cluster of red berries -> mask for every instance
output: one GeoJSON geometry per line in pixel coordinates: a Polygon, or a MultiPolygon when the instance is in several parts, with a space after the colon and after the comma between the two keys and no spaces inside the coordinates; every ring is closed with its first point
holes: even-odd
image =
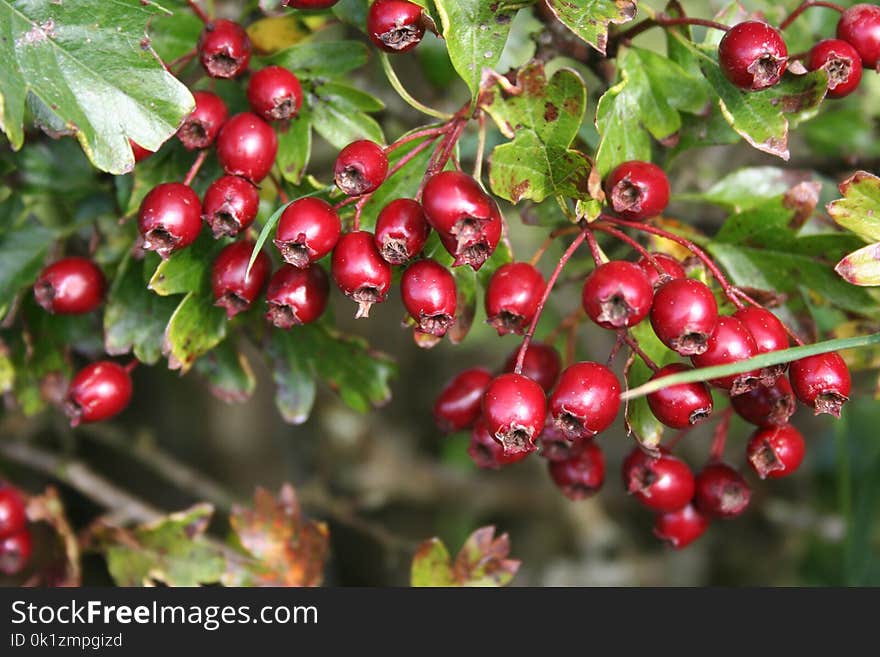
{"type": "Polygon", "coordinates": [[[26,511],[26,504],[24,499],[17,489],[4,482],[0,482],[0,572],[9,575],[15,575],[22,571],[30,559],[32,551],[32,544],[26,511]]]}

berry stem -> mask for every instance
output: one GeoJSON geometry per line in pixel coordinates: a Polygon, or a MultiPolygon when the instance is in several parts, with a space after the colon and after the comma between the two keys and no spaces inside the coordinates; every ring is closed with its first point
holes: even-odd
{"type": "Polygon", "coordinates": [[[193,49],[176,58],[166,65],[166,69],[173,74],[179,74],[180,72],[190,61],[196,57],[198,50],[194,48],[193,49]]]}
{"type": "Polygon", "coordinates": [[[663,13],[659,13],[653,18],[647,19],[617,34],[615,38],[618,42],[628,41],[651,28],[656,27],[669,27],[683,25],[700,26],[723,31],[727,31],[729,26],[715,21],[697,18],[683,17],[671,17],[663,13]]]}
{"type": "Polygon", "coordinates": [[[412,132],[401,137],[391,144],[384,148],[386,155],[411,142],[428,137],[437,137],[447,132],[451,128],[449,123],[438,126],[435,126],[412,132]]]}
{"type": "Polygon", "coordinates": [[[275,187],[282,204],[286,204],[289,202],[289,198],[282,185],[281,179],[277,177],[274,173],[270,173],[270,178],[272,182],[275,187]]]}
{"type": "MultiPolygon", "coordinates": [[[[768,310],[766,307],[738,288],[734,288],[734,293],[750,304],[761,309],[768,310]]],[[[780,320],[786,332],[793,341],[799,346],[804,345],[804,342],[797,333],[784,322],[780,320]]]]}
{"type": "Polygon", "coordinates": [[[613,236],[627,244],[647,260],[656,270],[661,277],[667,274],[655,257],[644,247],[635,240],[621,231],[609,226],[599,225],[594,224],[592,228],[613,236]]]}
{"type": "Polygon", "coordinates": [[[601,266],[606,260],[601,248],[598,243],[593,232],[592,227],[588,227],[586,237],[591,253],[593,259],[596,266],[597,267],[601,266]]]}
{"type": "Polygon", "coordinates": [[[610,368],[622,347],[625,343],[625,331],[617,331],[615,342],[610,351],[605,365],[610,368]]]}
{"type": "Polygon", "coordinates": [[[440,143],[436,152],[426,170],[424,180],[428,179],[443,169],[447,162],[467,123],[467,120],[463,118],[457,118],[451,122],[451,128],[440,143]]]}
{"type": "Polygon", "coordinates": [[[632,351],[639,356],[639,357],[652,372],[656,372],[660,369],[653,361],[641,348],[637,340],[626,329],[622,329],[619,333],[622,337],[623,340],[632,351]]]}
{"type": "Polygon", "coordinates": [[[844,7],[836,3],[814,0],[804,0],[779,26],[779,30],[783,31],[789,27],[803,12],[812,7],[821,7],[834,10],[841,14],[845,11],[844,7]]]}
{"type": "Polygon", "coordinates": [[[207,158],[208,150],[204,149],[199,154],[186,174],[182,182],[185,186],[190,186],[196,176],[207,158]]]}
{"type": "Polygon", "coordinates": [[[729,406],[724,412],[720,420],[716,426],[713,433],[713,439],[710,451],[709,462],[720,462],[723,458],[723,454],[733,411],[733,408],[729,406]]]}
{"type": "Polygon", "coordinates": [[[125,371],[130,374],[140,363],[140,362],[137,358],[133,358],[129,363],[124,366],[125,371]]]}
{"type": "Polygon", "coordinates": [[[552,231],[537,250],[528,263],[535,267],[544,254],[558,237],[579,232],[580,228],[576,226],[566,226],[552,231]]]}
{"type": "Polygon", "coordinates": [[[409,105],[418,111],[424,114],[444,121],[448,121],[454,117],[452,115],[439,111],[425,105],[413,97],[405,88],[393,68],[387,54],[383,52],[379,54],[379,58],[388,81],[402,99],[409,105]]]}
{"type": "Polygon", "coordinates": [[[195,0],[187,0],[187,3],[195,15],[204,23],[210,23],[210,18],[204,10],[200,6],[195,0]]]}

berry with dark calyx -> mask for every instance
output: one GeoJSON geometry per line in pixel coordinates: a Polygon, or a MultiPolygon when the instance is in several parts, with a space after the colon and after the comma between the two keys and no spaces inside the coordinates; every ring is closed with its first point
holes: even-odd
{"type": "Polygon", "coordinates": [[[470,442],[467,452],[474,463],[480,468],[496,470],[504,466],[521,461],[529,455],[531,451],[522,451],[515,453],[507,453],[502,445],[488,430],[486,424],[482,419],[478,419],[471,430],[470,442]]]}
{"type": "Polygon", "coordinates": [[[643,270],[652,286],[655,289],[670,279],[685,278],[686,274],[685,269],[679,261],[671,256],[661,253],[651,253],[652,256],[663,271],[662,275],[652,263],[644,256],[639,259],[636,263],[643,270]]]}
{"type": "Polygon", "coordinates": [[[25,567],[29,561],[32,553],[32,542],[30,530],[25,529],[0,540],[0,572],[10,576],[20,573],[25,567]]]}
{"type": "Polygon", "coordinates": [[[263,289],[271,271],[271,262],[264,252],[260,251],[248,274],[248,265],[256,244],[248,240],[241,240],[228,245],[218,255],[213,264],[211,282],[216,306],[224,308],[229,319],[241,312],[247,311],[263,289]]]}
{"type": "MultiPolygon", "coordinates": [[[[757,307],[748,307],[737,310],[732,316],[737,319],[743,324],[755,340],[758,355],[789,348],[789,338],[785,328],[781,321],[771,311],[757,307]]],[[[766,385],[772,384],[785,370],[786,363],[762,368],[760,373],[761,381],[766,385]]]]}
{"type": "Polygon", "coordinates": [[[778,83],[787,67],[788,53],[786,45],[779,31],[764,22],[752,20],[742,22],[730,28],[721,39],[718,52],[720,66],[727,79],[741,89],[751,91],[765,89],[778,83]]]}
{"type": "Polygon", "coordinates": [[[877,68],[880,57],[880,7],[872,4],[864,3],[852,6],[842,13],[837,26],[837,37],[851,45],[858,53],[864,68],[871,69],[877,68]]]}
{"type": "Polygon", "coordinates": [[[794,393],[801,402],[814,409],[815,414],[827,413],[839,418],[842,405],[848,400],[851,388],[851,376],[846,364],[836,351],[807,357],[790,363],[789,377],[794,393]]]}
{"type": "Polygon", "coordinates": [[[335,5],[340,0],[283,0],[282,5],[288,7],[297,9],[314,10],[329,8],[335,5]]]}
{"type": "MultiPolygon", "coordinates": [[[[539,342],[530,342],[525,353],[522,370],[522,374],[536,381],[548,394],[556,383],[562,368],[562,362],[558,351],[551,345],[539,342]]],[[[520,348],[516,348],[510,355],[505,363],[504,371],[513,373],[520,348]]]]}
{"type": "Polygon", "coordinates": [[[668,347],[683,356],[699,355],[707,350],[709,337],[713,333],[718,317],[717,303],[711,289],[701,282],[690,278],[668,280],[656,290],[650,313],[651,324],[658,338],[668,347]]]}
{"type": "Polygon", "coordinates": [[[384,181],[387,175],[389,163],[388,158],[383,148],[374,142],[367,140],[359,140],[348,145],[339,153],[334,166],[334,174],[337,187],[349,196],[358,196],[375,191],[384,181]]]}
{"type": "Polygon", "coordinates": [[[654,291],[648,278],[639,266],[631,262],[616,260],[599,265],[586,279],[582,291],[582,305],[588,316],[598,325],[610,329],[616,329],[634,326],[647,317],[652,305],[654,291]]]}
{"type": "Polygon", "coordinates": [[[428,222],[438,233],[445,248],[455,259],[454,266],[467,264],[477,271],[494,251],[500,241],[502,226],[501,214],[496,202],[484,192],[475,179],[463,173],[455,171],[443,171],[431,177],[427,182],[423,191],[422,203],[428,222]]]}
{"type": "Polygon", "coordinates": [[[623,462],[622,469],[624,488],[645,506],[654,510],[666,512],[679,510],[687,505],[693,497],[695,486],[693,473],[684,461],[663,451],[658,457],[649,455],[636,446],[623,462]]]}
{"type": "Polygon", "coordinates": [[[862,75],[862,64],[860,56],[854,47],[845,41],[838,39],[826,39],[816,44],[809,52],[806,59],[807,70],[814,71],[824,67],[828,75],[828,87],[827,96],[831,98],[842,98],[853,92],[859,85],[862,75]]]}
{"type": "Polygon", "coordinates": [[[391,285],[392,272],[391,267],[380,255],[375,245],[373,235],[366,231],[354,231],[341,236],[332,252],[331,270],[337,285],[342,292],[358,304],[356,318],[368,318],[371,305],[384,302],[391,285]]]}
{"type": "Polygon", "coordinates": [[[195,108],[185,120],[178,130],[177,135],[181,142],[188,150],[203,149],[212,145],[228,116],[227,108],[223,100],[215,94],[208,91],[195,91],[193,95],[195,100],[195,108]]]}
{"type": "Polygon", "coordinates": [[[247,34],[243,27],[237,23],[224,19],[216,19],[207,24],[199,37],[198,48],[199,59],[208,75],[215,78],[234,78],[240,75],[246,70],[250,60],[251,50],[251,44],[247,34]]]}
{"type": "MultiPolygon", "coordinates": [[[[657,419],[666,426],[677,429],[683,429],[698,424],[709,417],[713,409],[713,399],[708,386],[701,382],[695,382],[672,385],[647,395],[647,401],[652,412],[657,419]]],[[[656,372],[650,379],[653,380],[674,374],[691,370],[687,365],[676,363],[665,366],[656,372]]]]}
{"type": "Polygon", "coordinates": [[[709,525],[709,519],[692,505],[689,504],[679,510],[657,514],[655,518],[653,529],[654,535],[674,549],[683,549],[692,543],[704,534],[709,525]]]}
{"type": "Polygon", "coordinates": [[[568,459],[564,460],[550,461],[548,467],[551,478],[555,484],[565,496],[572,500],[582,500],[596,493],[601,487],[604,481],[605,473],[605,464],[604,455],[600,447],[591,440],[587,440],[582,443],[579,450],[568,459]]]}
{"type": "Polygon", "coordinates": [[[424,259],[411,264],[404,273],[401,279],[401,295],[404,306],[410,315],[416,322],[418,331],[438,337],[443,337],[455,321],[455,314],[457,306],[457,291],[454,277],[448,269],[431,259],[424,259]]]}
{"type": "Polygon", "coordinates": [[[243,177],[226,175],[220,177],[209,186],[205,194],[202,206],[202,217],[211,230],[214,237],[218,238],[226,236],[233,237],[249,227],[253,223],[259,208],[259,192],[254,185],[243,177]]]}
{"type": "Polygon", "coordinates": [[[278,139],[272,127],[256,114],[245,112],[231,117],[224,125],[217,139],[216,151],[218,159],[226,173],[243,177],[257,184],[268,175],[274,163],[277,152],[278,139]]]}
{"type": "Polygon", "coordinates": [[[751,489],[740,473],[730,466],[722,463],[713,463],[706,466],[696,477],[694,503],[698,510],[711,517],[730,518],[742,514],[748,507],[751,495],[751,489]]]}
{"type": "Polygon", "coordinates": [[[570,439],[553,423],[552,418],[548,417],[546,422],[545,427],[538,440],[541,449],[540,456],[550,461],[565,461],[574,457],[580,450],[585,445],[593,441],[591,438],[575,440],[570,439]]]}
{"type": "Polygon", "coordinates": [[[544,391],[536,382],[522,375],[511,373],[505,373],[492,380],[484,393],[482,404],[483,415],[488,431],[502,445],[505,454],[514,455],[533,452],[536,448],[535,443],[544,428],[546,416],[546,400],[544,391]]]}
{"type": "Polygon", "coordinates": [[[624,219],[638,221],[661,214],[668,204],[670,196],[670,187],[668,179],[664,171],[653,163],[633,160],[618,165],[609,175],[605,184],[606,194],[614,211],[624,219]]]}
{"type": "Polygon", "coordinates": [[[70,420],[71,426],[105,420],[116,415],[126,408],[132,396],[132,383],[128,370],[112,361],[98,361],[86,366],[77,373],[70,382],[64,404],[65,411],[70,420]]]}
{"type": "MultiPolygon", "coordinates": [[[[735,363],[757,355],[757,347],[751,334],[742,322],[731,316],[719,316],[716,327],[708,341],[706,351],[691,358],[694,365],[701,368],[735,363]]],[[[730,391],[731,396],[742,394],[759,385],[761,374],[758,370],[709,380],[711,384],[730,391]]]]}
{"type": "Polygon", "coordinates": [[[34,285],[34,295],[37,303],[47,311],[56,314],[80,314],[87,313],[97,308],[103,301],[106,289],[106,280],[100,268],[90,259],[79,257],[65,257],[43,268],[34,285]]]}
{"type": "Polygon", "coordinates": [[[190,187],[181,183],[163,183],[153,188],[144,198],[141,204],[138,217],[138,229],[143,238],[143,249],[157,252],[163,259],[167,259],[172,252],[185,248],[195,241],[201,229],[201,204],[197,195],[190,187]]]}
{"type": "Polygon", "coordinates": [[[335,209],[324,200],[313,197],[306,197],[295,201],[284,210],[279,221],[274,242],[286,263],[299,267],[305,267],[329,254],[339,241],[341,234],[341,220],[335,209]]]}
{"type": "Polygon", "coordinates": [[[796,409],[796,400],[791,385],[787,377],[780,377],[771,385],[761,385],[748,392],[732,397],[731,404],[735,412],[746,421],[761,427],[787,424],[796,409]]]}
{"type": "Polygon", "coordinates": [[[329,279],[324,269],[319,264],[313,264],[305,268],[299,268],[286,264],[274,273],[270,280],[266,296],[268,307],[266,318],[276,327],[285,329],[314,322],[322,315],[326,307],[329,295],[329,279]]]}
{"type": "Polygon", "coordinates": [[[579,362],[570,366],[563,371],[549,401],[549,410],[557,427],[570,439],[578,439],[597,435],[609,427],[617,416],[620,405],[620,384],[616,376],[609,368],[595,362],[579,362]]]}
{"type": "Polygon", "coordinates": [[[402,198],[389,202],[378,215],[375,230],[376,245],[384,259],[393,265],[405,264],[421,252],[431,231],[421,206],[416,200],[402,198]]]}
{"type": "Polygon", "coordinates": [[[480,416],[482,399],[485,390],[492,378],[491,372],[483,368],[472,368],[462,372],[449,381],[438,396],[434,404],[433,413],[436,424],[441,431],[448,432],[457,431],[471,427],[480,416]]]}
{"type": "Polygon", "coordinates": [[[132,140],[130,138],[129,141],[131,147],[135,162],[136,163],[140,162],[154,154],[154,151],[151,151],[141,146],[132,140]]]}
{"type": "Polygon", "coordinates": [[[284,67],[272,65],[255,72],[248,83],[247,92],[248,101],[253,111],[268,121],[290,119],[297,115],[302,105],[303,95],[301,85],[296,75],[284,67]]]}
{"type": "Polygon", "coordinates": [[[499,335],[510,333],[522,334],[526,330],[533,319],[546,286],[545,278],[533,265],[523,262],[504,264],[494,272],[489,281],[485,294],[485,307],[488,323],[496,329],[499,335]]]}
{"type": "Polygon", "coordinates": [[[0,484],[0,539],[7,537],[25,530],[27,526],[27,517],[25,509],[25,502],[18,490],[11,486],[0,484]]]}
{"type": "Polygon", "coordinates": [[[790,424],[778,426],[760,428],[754,432],[747,445],[746,452],[749,463],[754,470],[762,479],[769,478],[773,479],[785,477],[793,473],[800,465],[804,457],[806,448],[802,434],[790,424]]]}
{"type": "Polygon", "coordinates": [[[384,51],[391,53],[399,53],[408,51],[418,45],[424,36],[425,30],[422,14],[422,8],[414,3],[404,0],[377,0],[370,6],[367,17],[367,32],[374,45],[384,51]]]}

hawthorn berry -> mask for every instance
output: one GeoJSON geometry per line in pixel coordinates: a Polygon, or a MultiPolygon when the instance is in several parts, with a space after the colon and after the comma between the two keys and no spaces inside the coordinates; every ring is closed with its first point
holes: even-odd
{"type": "Polygon", "coordinates": [[[199,59],[208,75],[215,78],[235,78],[244,72],[249,64],[251,52],[251,44],[247,34],[243,27],[237,23],[224,19],[217,19],[207,23],[199,38],[198,45],[199,59]]]}
{"type": "MultiPolygon", "coordinates": [[[[709,338],[706,351],[690,358],[696,367],[707,367],[730,364],[751,358],[758,353],[754,338],[742,322],[732,316],[719,316],[715,329],[709,338]]],[[[730,391],[731,396],[739,395],[759,385],[760,372],[752,371],[709,380],[711,384],[730,391]]]]}
{"type": "Polygon", "coordinates": [[[788,53],[786,45],[779,31],[762,21],[751,20],[739,23],[727,30],[719,45],[718,54],[720,67],[728,80],[741,89],[755,91],[768,88],[778,83],[787,67],[788,53]]]}
{"type": "Polygon", "coordinates": [[[367,19],[367,32],[372,42],[380,49],[390,53],[399,53],[408,51],[420,43],[425,33],[425,28],[422,15],[422,8],[414,3],[406,0],[376,0],[369,8],[367,19]]]}
{"type": "Polygon", "coordinates": [[[706,351],[710,335],[714,332],[718,317],[717,303],[711,289],[700,281],[688,278],[674,279],[662,284],[656,291],[650,313],[651,324],[658,338],[668,347],[683,356],[691,356],[700,354],[706,351]]]}
{"type": "Polygon", "coordinates": [[[698,511],[693,505],[689,504],[680,509],[658,514],[655,518],[653,529],[654,535],[665,542],[674,549],[683,549],[692,543],[704,534],[709,525],[709,519],[698,511]]]}
{"type": "Polygon", "coordinates": [[[815,414],[827,413],[839,418],[842,405],[848,401],[851,387],[851,376],[846,364],[836,351],[795,360],[790,366],[789,377],[794,393],[801,402],[814,409],[815,414]]]}
{"type": "Polygon", "coordinates": [[[214,238],[233,237],[245,230],[253,223],[259,208],[259,193],[255,185],[242,177],[225,175],[214,181],[206,191],[202,206],[202,217],[212,232],[214,238]]]}
{"type": "Polygon", "coordinates": [[[19,492],[12,486],[0,484],[0,539],[16,534],[26,529],[27,525],[27,517],[25,509],[25,502],[19,492]]]}
{"type": "Polygon", "coordinates": [[[533,452],[536,448],[535,442],[544,427],[546,416],[546,400],[544,391],[536,382],[523,375],[512,373],[506,373],[498,376],[489,383],[483,397],[482,404],[483,416],[488,431],[502,446],[505,454],[514,455],[533,452]]]}
{"type": "Polygon", "coordinates": [[[851,45],[857,52],[864,67],[870,69],[876,68],[880,59],[880,6],[864,3],[852,6],[843,12],[837,26],[837,37],[851,45]]]}
{"type": "Polygon", "coordinates": [[[770,478],[774,479],[785,477],[793,473],[800,465],[803,460],[806,448],[803,437],[799,431],[790,424],[785,425],[759,428],[752,435],[747,445],[746,452],[749,463],[761,479],[770,478]]]}
{"type": "Polygon", "coordinates": [[[806,59],[807,70],[814,71],[824,67],[828,75],[828,87],[827,96],[831,98],[842,98],[853,92],[859,85],[862,75],[862,62],[859,54],[853,46],[841,39],[828,39],[818,42],[809,52],[806,59]]]}
{"type": "Polygon", "coordinates": [[[373,235],[366,231],[354,231],[341,236],[332,252],[331,270],[336,283],[341,291],[359,305],[355,318],[368,318],[371,306],[376,303],[384,302],[391,285],[392,272],[391,267],[380,255],[375,245],[373,235]]]}
{"type": "Polygon", "coordinates": [[[654,291],[648,278],[639,266],[631,262],[616,260],[599,265],[586,279],[582,291],[582,305],[588,316],[598,325],[608,329],[616,329],[634,326],[647,317],[651,309],[654,291]]]}
{"type": "Polygon", "coordinates": [[[551,417],[548,417],[543,431],[539,437],[538,441],[541,448],[540,455],[549,461],[565,461],[574,457],[584,445],[593,441],[590,439],[570,440],[554,423],[551,417]]]}
{"type": "Polygon", "coordinates": [[[729,518],[742,514],[748,506],[751,495],[751,489],[740,473],[730,466],[722,463],[713,463],[706,466],[697,476],[695,480],[695,492],[694,503],[698,510],[710,517],[729,518]]]}
{"type": "Polygon", "coordinates": [[[65,411],[69,418],[71,426],[74,427],[82,423],[90,423],[105,420],[116,415],[126,408],[132,396],[132,385],[129,373],[125,368],[112,361],[93,362],[80,370],[70,382],[64,404],[65,411]]]}
{"type": "Polygon", "coordinates": [[[0,541],[0,572],[10,576],[20,573],[25,567],[30,559],[32,552],[32,541],[30,531],[26,529],[15,534],[8,536],[0,541]]]}
{"type": "Polygon", "coordinates": [[[689,504],[693,496],[695,488],[694,477],[688,465],[679,458],[664,452],[655,457],[646,453],[640,448],[636,446],[624,460],[622,468],[623,481],[625,489],[645,506],[654,510],[666,512],[679,510],[689,504]]]}
{"type": "Polygon", "coordinates": [[[340,0],[283,0],[282,4],[285,6],[298,9],[312,10],[329,8],[335,5],[340,0]]]}
{"type": "Polygon", "coordinates": [[[584,499],[596,493],[602,486],[605,476],[605,462],[604,455],[600,447],[591,440],[584,440],[577,451],[565,460],[550,461],[547,468],[554,483],[567,498],[575,501],[584,499]]]}
{"type": "Polygon", "coordinates": [[[388,158],[383,148],[374,142],[367,140],[360,140],[351,143],[339,153],[334,166],[334,173],[336,185],[341,191],[349,196],[358,196],[375,191],[384,181],[387,175],[389,163],[388,158]]]}
{"type": "Polygon", "coordinates": [[[375,230],[376,245],[384,259],[392,265],[404,264],[416,256],[423,248],[427,240],[430,230],[421,205],[417,201],[405,198],[390,201],[378,215],[375,230]]]}
{"type": "Polygon", "coordinates": [[[227,107],[222,99],[214,93],[207,91],[195,91],[193,95],[195,100],[195,108],[185,120],[178,130],[177,135],[181,142],[188,150],[201,149],[207,148],[213,144],[220,130],[228,117],[227,107]]]}
{"type": "Polygon", "coordinates": [[[670,187],[668,179],[664,171],[654,163],[632,160],[618,165],[609,175],[605,184],[606,194],[614,211],[626,220],[638,221],[661,214],[668,204],[670,196],[670,187]]]}
{"type": "MultiPolygon", "coordinates": [[[[683,429],[694,425],[708,418],[713,410],[713,399],[708,386],[701,382],[694,382],[672,385],[647,395],[647,401],[654,416],[664,425],[677,429],[683,429]]],[[[674,374],[690,370],[689,366],[679,363],[673,363],[663,367],[654,374],[650,380],[654,380],[674,374]]]]}
{"type": "Polygon", "coordinates": [[[443,337],[455,321],[455,314],[457,306],[457,291],[454,277],[448,269],[431,259],[424,259],[411,264],[403,274],[400,284],[402,301],[408,313],[417,324],[418,331],[438,337],[443,337]]]}
{"type": "MultiPolygon", "coordinates": [[[[522,370],[522,374],[535,381],[548,393],[556,383],[562,368],[562,362],[558,351],[551,345],[539,342],[530,342],[525,353],[522,370]]],[[[520,348],[516,348],[510,355],[505,363],[504,372],[514,372],[520,348]]]]}
{"type": "Polygon", "coordinates": [[[218,159],[227,174],[241,176],[256,184],[268,175],[274,163],[277,152],[278,139],[271,126],[254,113],[244,112],[231,117],[224,125],[217,139],[216,151],[218,159]]]}
{"type": "Polygon", "coordinates": [[[241,312],[248,310],[253,302],[260,294],[271,271],[271,263],[267,255],[261,250],[248,274],[248,265],[255,246],[254,242],[247,240],[241,240],[228,245],[218,255],[213,264],[211,278],[212,288],[216,306],[224,308],[229,319],[241,312]]]}
{"type": "Polygon", "coordinates": [[[278,328],[285,329],[314,322],[322,315],[326,307],[329,295],[329,279],[323,267],[315,263],[301,269],[288,264],[282,265],[271,277],[267,290],[266,298],[268,307],[266,319],[278,328]]]}
{"type": "Polygon", "coordinates": [[[248,83],[247,92],[248,101],[253,111],[267,121],[291,119],[297,115],[302,105],[303,99],[303,94],[300,82],[296,75],[284,67],[272,65],[255,72],[248,83]]]}
{"type": "Polygon", "coordinates": [[[483,368],[471,368],[460,373],[447,383],[436,399],[433,408],[433,413],[436,424],[441,431],[448,432],[458,431],[472,426],[480,416],[482,398],[486,388],[493,377],[489,371],[483,368]]]}
{"type": "Polygon", "coordinates": [[[685,269],[679,261],[671,256],[661,253],[652,253],[651,255],[663,271],[662,275],[649,259],[643,256],[636,263],[645,273],[653,289],[655,289],[670,279],[682,278],[686,277],[685,269]]]}
{"type": "Polygon", "coordinates": [[[34,295],[37,303],[47,311],[54,314],[80,314],[87,313],[95,309],[102,303],[106,290],[106,280],[100,268],[91,259],[79,257],[65,257],[45,267],[39,275],[34,285],[34,295]]]}
{"type": "Polygon", "coordinates": [[[746,421],[761,427],[786,424],[796,409],[796,401],[791,385],[787,377],[780,377],[771,385],[761,385],[745,393],[731,398],[731,404],[735,412],[746,421]]]}
{"type": "Polygon", "coordinates": [[[487,322],[497,330],[499,336],[509,333],[523,334],[536,314],[541,297],[545,291],[546,283],[543,276],[532,264],[522,262],[504,264],[496,270],[491,277],[487,286],[484,299],[487,322]]]}
{"type": "MultiPolygon", "coordinates": [[[[785,349],[789,347],[789,340],[787,332],[781,321],[771,312],[765,309],[757,307],[748,307],[737,310],[732,316],[737,319],[743,324],[755,340],[758,354],[762,354],[785,349]]],[[[760,377],[765,385],[772,383],[783,373],[787,365],[782,364],[761,368],[760,377]]]]}
{"type": "Polygon", "coordinates": [[[156,251],[164,260],[168,258],[171,253],[189,246],[198,237],[201,227],[201,204],[197,195],[189,186],[177,182],[159,184],[146,195],[141,204],[138,217],[138,228],[143,238],[143,249],[156,251]]]}
{"type": "Polygon", "coordinates": [[[135,142],[133,140],[129,139],[130,146],[132,150],[133,156],[136,163],[140,162],[154,154],[154,151],[151,151],[141,146],[135,142]]]}
{"type": "Polygon", "coordinates": [[[482,419],[478,419],[471,430],[470,441],[467,453],[477,466],[484,469],[498,469],[504,466],[521,461],[529,455],[531,451],[521,451],[517,453],[507,453],[502,445],[489,431],[486,424],[482,419]]]}
{"type": "Polygon", "coordinates": [[[594,362],[578,362],[563,370],[555,389],[549,399],[549,410],[557,427],[570,439],[576,439],[594,436],[608,428],[616,418],[620,405],[620,384],[616,376],[609,368],[594,362]]]}
{"type": "Polygon", "coordinates": [[[341,221],[337,212],[327,201],[314,197],[306,197],[295,201],[286,208],[280,217],[274,241],[280,252],[284,261],[298,267],[305,267],[329,254],[339,241],[341,234],[341,221]]]}

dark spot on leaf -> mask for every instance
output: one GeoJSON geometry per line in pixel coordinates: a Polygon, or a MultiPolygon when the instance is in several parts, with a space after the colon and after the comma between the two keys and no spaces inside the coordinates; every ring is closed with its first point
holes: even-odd
{"type": "Polygon", "coordinates": [[[511,200],[515,203],[522,199],[527,192],[530,187],[530,180],[524,180],[520,182],[513,185],[511,189],[511,200]]]}
{"type": "Polygon", "coordinates": [[[549,101],[545,103],[544,120],[549,123],[550,122],[554,122],[558,119],[559,111],[556,105],[549,101]]]}

